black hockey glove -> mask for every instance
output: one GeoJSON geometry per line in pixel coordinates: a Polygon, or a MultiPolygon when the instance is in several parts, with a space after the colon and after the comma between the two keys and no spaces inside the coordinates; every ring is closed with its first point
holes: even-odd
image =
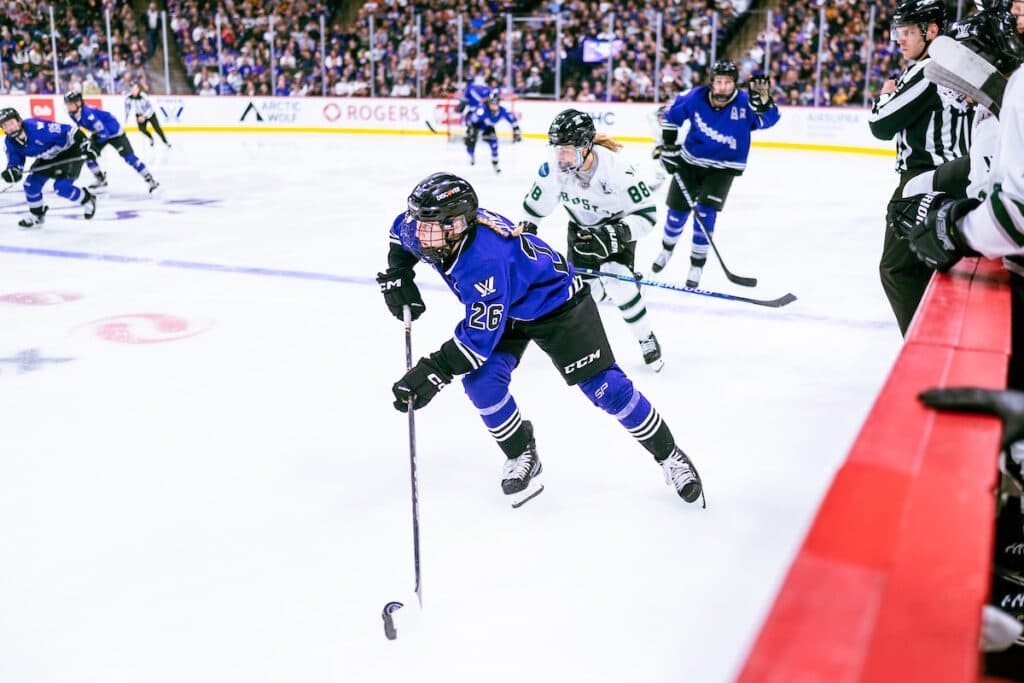
{"type": "Polygon", "coordinates": [[[942,192],[931,192],[907,198],[894,199],[890,202],[887,212],[887,222],[897,233],[910,241],[910,248],[921,261],[931,268],[941,271],[948,270],[964,256],[979,256],[977,252],[971,248],[956,226],[956,220],[980,204],[976,199],[957,200],[942,192]],[[918,216],[924,216],[923,220],[918,220],[918,216]]]}
{"type": "Polygon", "coordinates": [[[578,231],[572,248],[575,255],[574,261],[585,268],[584,262],[599,264],[606,261],[621,251],[629,240],[629,228],[620,222],[612,222],[594,227],[587,231],[582,230],[578,231]]]}
{"type": "Polygon", "coordinates": [[[521,130],[516,126],[513,130],[513,143],[518,143],[522,142],[522,137],[521,130]]]}
{"type": "Polygon", "coordinates": [[[660,162],[664,169],[669,175],[673,175],[679,172],[682,163],[681,158],[681,147],[676,144],[666,144],[662,146],[660,157],[660,162]]]}
{"type": "Polygon", "coordinates": [[[92,141],[83,134],[80,138],[76,136],[78,152],[89,160],[94,161],[97,159],[98,155],[92,141]]]}
{"type": "Polygon", "coordinates": [[[417,286],[413,281],[415,275],[413,269],[401,267],[393,267],[382,273],[378,273],[377,280],[389,311],[399,320],[403,320],[403,307],[409,305],[412,320],[416,320],[425,310],[425,306],[417,286]]]}
{"type": "Polygon", "coordinates": [[[658,160],[662,153],[663,145],[659,144],[652,149],[651,154],[652,159],[658,160]]]}
{"type": "Polygon", "coordinates": [[[760,114],[765,112],[773,106],[774,102],[770,94],[770,77],[762,75],[760,76],[752,76],[747,84],[751,108],[756,113],[760,114]]]}
{"type": "Polygon", "coordinates": [[[8,183],[14,183],[21,179],[23,175],[22,171],[17,167],[12,166],[12,167],[7,168],[0,173],[0,177],[8,183]]]}
{"type": "Polygon", "coordinates": [[[538,226],[534,223],[530,221],[526,220],[522,220],[517,223],[516,227],[520,232],[533,235],[537,235],[538,231],[538,226]]]}
{"type": "Polygon", "coordinates": [[[999,416],[1003,423],[1002,448],[1006,450],[1012,443],[1024,439],[1024,392],[1009,390],[999,390],[965,387],[939,388],[923,391],[918,396],[922,403],[938,410],[955,411],[999,416]]]}
{"type": "Polygon", "coordinates": [[[453,375],[442,368],[438,362],[431,358],[421,358],[400,380],[393,385],[392,390],[396,399],[393,404],[395,408],[401,412],[408,412],[408,400],[413,399],[413,409],[417,410],[427,405],[439,391],[452,381],[453,375]]]}

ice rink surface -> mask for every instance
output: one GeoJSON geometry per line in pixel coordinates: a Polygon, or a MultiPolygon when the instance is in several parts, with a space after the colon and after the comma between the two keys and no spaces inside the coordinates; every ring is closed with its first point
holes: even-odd
{"type": "MultiPolygon", "coordinates": [[[[520,202],[548,148],[538,139],[502,148],[503,175],[493,174],[482,145],[475,168],[444,138],[294,134],[170,133],[174,150],[151,150],[136,133],[131,139],[162,185],[156,194],[109,149],[102,158],[111,180],[93,221],[47,190],[50,215],[39,231],[15,227],[25,207],[18,187],[0,196],[0,681],[7,683],[328,683],[375,681],[729,681],[740,666],[823,494],[897,354],[901,340],[876,277],[887,197],[896,181],[891,158],[754,148],[747,173],[736,181],[714,237],[731,270],[761,280],[755,291],[731,286],[711,258],[701,287],[765,298],[793,291],[800,300],[779,310],[651,288],[645,294],[667,367],[653,375],[614,306],[600,307],[619,363],[662,413],[704,477],[708,508],[686,505],[667,487],[655,462],[617,423],[563,383],[540,350],[529,349],[511,384],[525,418],[534,421],[547,491],[518,511],[510,509],[499,488],[502,457],[457,383],[417,414],[424,609],[402,609],[397,642],[385,641],[379,611],[388,600],[409,600],[413,584],[407,419],[391,407],[390,385],[404,372],[403,327],[387,313],[373,277],[385,264],[387,229],[416,181],[437,169],[461,172],[476,185],[482,205],[518,220],[520,202]]],[[[430,353],[450,336],[462,310],[435,273],[420,266],[417,278],[429,310],[413,327],[414,357],[430,353]]],[[[637,269],[647,273],[659,246],[664,207],[659,200],[659,228],[638,246],[637,269]]],[[[565,222],[559,214],[542,224],[540,236],[564,250],[565,222]]],[[[681,283],[688,267],[685,245],[658,278],[681,283]]],[[[648,145],[627,145],[626,152],[651,170],[648,145]]]]}

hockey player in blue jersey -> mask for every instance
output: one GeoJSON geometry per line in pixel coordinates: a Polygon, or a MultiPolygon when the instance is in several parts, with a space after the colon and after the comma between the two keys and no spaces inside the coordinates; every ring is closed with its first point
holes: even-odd
{"type": "Polygon", "coordinates": [[[517,143],[523,141],[517,118],[502,106],[498,92],[491,92],[485,104],[480,106],[467,116],[467,128],[465,142],[471,165],[475,163],[475,148],[479,136],[490,145],[492,167],[497,174],[501,172],[498,159],[498,143],[495,126],[503,120],[507,121],[513,129],[513,142],[517,143]]]}
{"type": "MultiPolygon", "coordinates": [[[[652,266],[654,272],[660,272],[668,262],[692,211],[696,211],[708,233],[713,234],[718,213],[723,210],[733,179],[744,172],[750,148],[751,131],[769,128],[778,122],[780,114],[770,95],[770,82],[768,76],[756,76],[750,79],[747,93],[737,89],[738,69],[732,61],[720,61],[713,64],[711,86],[699,86],[679,95],[664,115],[662,123],[662,146],[660,157],[663,167],[673,177],[667,199],[668,210],[661,251],[652,266]],[[678,130],[686,122],[690,126],[682,145],[678,143],[678,130]],[[679,186],[680,176],[696,206],[691,206],[679,186]]],[[[709,243],[695,220],[689,272],[686,283],[688,287],[697,287],[707,256],[709,243]]]]}
{"type": "Polygon", "coordinates": [[[86,189],[77,187],[74,183],[86,158],[95,158],[95,152],[89,140],[80,131],[69,125],[32,118],[23,120],[14,108],[2,108],[0,112],[0,124],[4,130],[7,165],[0,175],[6,183],[15,183],[24,176],[23,188],[31,216],[19,220],[19,227],[30,228],[43,224],[48,207],[44,204],[42,190],[48,180],[54,180],[54,193],[83,206],[85,219],[92,219],[96,210],[96,198],[86,189]],[[28,157],[36,157],[26,176],[24,168],[28,157]]]}
{"type": "Polygon", "coordinates": [[[507,218],[479,207],[476,193],[468,182],[450,173],[435,173],[419,183],[408,198],[408,210],[394,219],[389,236],[388,270],[377,277],[389,311],[401,320],[404,306],[410,306],[414,320],[426,309],[414,280],[413,268],[420,260],[432,267],[465,307],[465,318],[456,325],[454,335],[435,352],[422,359],[393,385],[394,406],[404,413],[411,399],[414,410],[423,407],[458,374],[469,398],[505,456],[501,488],[506,495],[520,495],[542,471],[531,422],[523,419],[509,388],[512,373],[532,340],[549,356],[568,385],[577,386],[598,407],[614,417],[661,464],[667,481],[687,503],[702,496],[702,481],[688,456],[678,447],[665,421],[616,363],[590,289],[564,257],[533,234],[519,232],[507,218]]]}
{"type": "Polygon", "coordinates": [[[486,84],[482,76],[478,76],[467,85],[460,99],[457,113],[464,113],[467,115],[486,103],[491,94],[499,91],[499,81],[494,78],[489,79],[486,84]]]}
{"type": "MultiPolygon", "coordinates": [[[[65,105],[69,115],[76,124],[90,133],[98,156],[106,145],[112,145],[127,163],[140,174],[147,184],[150,192],[154,191],[159,185],[141,160],[136,156],[120,122],[111,113],[83,104],[81,92],[71,91],[64,96],[65,105]]],[[[95,160],[87,160],[87,165],[96,178],[95,182],[89,186],[93,190],[107,185],[106,175],[95,160]]]]}

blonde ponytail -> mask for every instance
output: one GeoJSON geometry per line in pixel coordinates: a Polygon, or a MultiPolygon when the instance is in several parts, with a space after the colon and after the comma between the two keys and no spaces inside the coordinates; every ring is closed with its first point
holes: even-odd
{"type": "Polygon", "coordinates": [[[617,152],[623,149],[623,145],[609,136],[603,133],[596,133],[593,144],[602,146],[614,152],[617,152]]]}

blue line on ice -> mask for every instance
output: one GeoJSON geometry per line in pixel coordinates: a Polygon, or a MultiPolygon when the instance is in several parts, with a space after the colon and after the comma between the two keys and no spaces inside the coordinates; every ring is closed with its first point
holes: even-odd
{"type": "MultiPolygon", "coordinates": [[[[162,267],[213,272],[253,275],[376,286],[375,278],[361,276],[350,276],[294,270],[244,266],[155,258],[5,245],[0,245],[0,253],[20,254],[58,258],[133,264],[151,264],[162,267]]],[[[648,303],[649,308],[727,317],[752,317],[776,321],[794,321],[832,325],[867,330],[884,330],[895,329],[895,322],[872,320],[853,320],[800,312],[759,310],[750,306],[739,303],[714,308],[702,306],[657,301],[648,303]]],[[[448,291],[443,285],[425,283],[422,288],[448,291]]]]}

